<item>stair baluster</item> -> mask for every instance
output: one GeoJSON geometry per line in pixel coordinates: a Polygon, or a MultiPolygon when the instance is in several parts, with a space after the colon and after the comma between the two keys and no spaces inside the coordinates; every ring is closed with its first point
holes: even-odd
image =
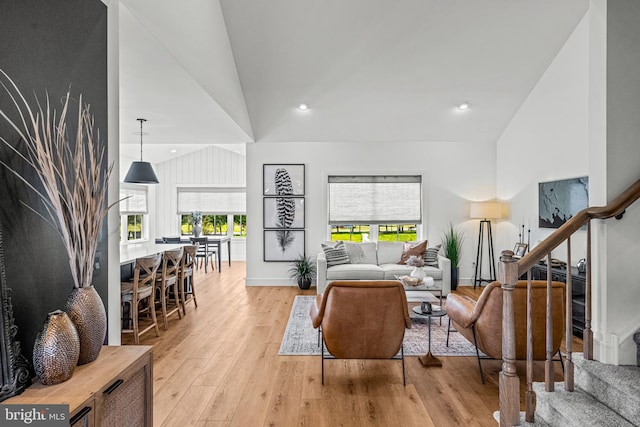
{"type": "Polygon", "coordinates": [[[552,308],[552,302],[551,293],[552,289],[551,285],[552,281],[551,266],[551,252],[547,256],[547,290],[546,294],[547,298],[546,311],[546,349],[545,372],[545,389],[550,392],[554,391],[554,384],[553,355],[553,335],[551,310],[552,308]]]}
{"type": "Polygon", "coordinates": [[[587,257],[586,255],[587,262],[585,296],[585,328],[583,334],[583,352],[585,360],[593,360],[593,333],[591,329],[592,307],[592,285],[592,274],[591,237],[591,222],[589,221],[587,225],[587,257]]]}
{"type": "MultiPolygon", "coordinates": [[[[565,305],[566,315],[565,346],[566,350],[564,382],[565,382],[565,390],[570,391],[574,391],[574,373],[572,355],[572,338],[573,332],[572,330],[573,308],[572,287],[573,289],[572,278],[572,274],[567,274],[565,292],[566,300],[565,305]]],[[[567,262],[568,268],[571,268],[571,237],[567,237],[567,262]]]]}
{"type": "Polygon", "coordinates": [[[525,397],[525,417],[526,421],[532,423],[534,422],[535,403],[535,394],[533,390],[533,356],[532,307],[532,274],[530,269],[527,272],[527,343],[526,366],[527,389],[525,397]]]}

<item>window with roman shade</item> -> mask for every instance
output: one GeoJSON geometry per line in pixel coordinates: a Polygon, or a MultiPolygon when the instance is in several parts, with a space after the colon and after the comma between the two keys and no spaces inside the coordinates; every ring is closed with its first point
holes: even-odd
{"type": "Polygon", "coordinates": [[[120,234],[120,242],[135,242],[146,238],[146,216],[148,213],[148,204],[147,189],[143,187],[139,188],[135,188],[124,186],[120,186],[120,198],[119,207],[121,219],[120,234]]]}
{"type": "Polygon", "coordinates": [[[185,235],[192,234],[191,214],[196,211],[202,213],[202,233],[206,235],[228,235],[235,238],[246,238],[246,188],[212,187],[205,187],[199,188],[185,187],[177,189],[177,206],[180,217],[180,234],[185,235]]]}
{"type": "Polygon", "coordinates": [[[422,175],[361,175],[359,176],[328,176],[328,222],[332,225],[339,225],[348,224],[352,225],[367,224],[422,224],[422,175]]]}
{"type": "Polygon", "coordinates": [[[120,198],[119,207],[121,215],[138,214],[148,214],[147,192],[146,189],[136,189],[121,187],[120,190],[120,198]]]}

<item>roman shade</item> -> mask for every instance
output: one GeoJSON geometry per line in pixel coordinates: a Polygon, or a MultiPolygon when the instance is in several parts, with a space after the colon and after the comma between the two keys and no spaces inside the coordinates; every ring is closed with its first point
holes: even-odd
{"type": "Polygon", "coordinates": [[[121,200],[119,204],[120,213],[124,215],[143,214],[148,214],[147,189],[136,189],[125,187],[120,187],[120,198],[121,200]]]}
{"type": "Polygon", "coordinates": [[[422,224],[422,177],[418,175],[362,175],[358,176],[328,176],[328,191],[329,209],[328,222],[333,225],[352,224],[422,224]]]}
{"type": "Polygon", "coordinates": [[[199,211],[206,214],[242,214],[246,213],[246,192],[245,188],[233,188],[212,187],[208,188],[178,188],[178,196],[177,201],[178,214],[189,214],[195,211],[199,211]]]}

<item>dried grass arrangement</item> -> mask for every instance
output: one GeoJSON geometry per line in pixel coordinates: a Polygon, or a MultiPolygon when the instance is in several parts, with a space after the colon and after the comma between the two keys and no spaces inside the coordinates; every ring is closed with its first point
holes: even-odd
{"type": "Polygon", "coordinates": [[[0,83],[15,108],[16,119],[12,119],[5,111],[0,110],[0,115],[20,136],[22,146],[13,146],[0,135],[0,141],[35,171],[42,190],[3,161],[0,163],[36,193],[46,207],[46,213],[41,213],[31,206],[24,204],[56,229],[66,248],[75,289],[91,286],[93,277],[93,265],[103,221],[111,205],[107,205],[108,181],[112,171],[113,163],[104,172],[102,166],[105,150],[100,143],[99,131],[94,131],[94,118],[90,111],[90,106],[83,103],[82,94],[79,98],[74,142],[68,134],[67,121],[74,119],[69,110],[73,100],[69,91],[64,95],[59,113],[51,103],[47,93],[45,106],[35,97],[37,108],[32,109],[15,83],[4,71],[0,70],[2,79],[0,83]]]}

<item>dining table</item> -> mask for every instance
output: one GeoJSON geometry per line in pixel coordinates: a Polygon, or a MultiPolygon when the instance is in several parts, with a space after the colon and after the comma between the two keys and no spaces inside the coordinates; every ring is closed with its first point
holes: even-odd
{"type": "MultiPolygon", "coordinates": [[[[214,245],[216,249],[217,257],[218,268],[218,272],[221,272],[222,268],[222,259],[221,252],[223,243],[227,244],[228,265],[231,266],[231,237],[224,235],[202,235],[199,237],[206,237],[208,242],[209,243],[214,245]]],[[[186,236],[184,235],[179,237],[165,236],[173,242],[174,241],[179,239],[179,242],[183,244],[187,244],[191,243],[191,238],[196,236],[186,236]]],[[[163,243],[163,238],[157,238],[155,242],[159,245],[163,245],[165,246],[172,243],[163,243]]]]}

